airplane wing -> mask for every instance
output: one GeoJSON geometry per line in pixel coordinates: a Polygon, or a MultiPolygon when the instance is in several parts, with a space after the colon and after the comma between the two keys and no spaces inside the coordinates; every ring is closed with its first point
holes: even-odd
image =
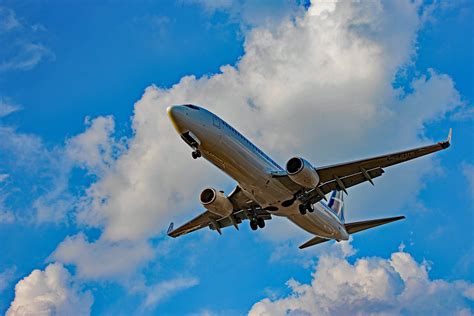
{"type": "MultiPolygon", "coordinates": [[[[315,203],[324,198],[324,195],[336,189],[341,190],[347,193],[346,189],[357,184],[368,181],[373,184],[372,179],[381,176],[384,172],[383,168],[387,167],[448,148],[450,146],[452,131],[451,128],[447,139],[432,145],[426,146],[365,159],[317,168],[315,168],[320,178],[320,183],[318,187],[312,190],[308,199],[311,203],[315,203]]],[[[296,184],[286,175],[276,175],[275,177],[281,181],[287,187],[295,192],[303,188],[296,184]]]]}
{"type": "Polygon", "coordinates": [[[230,226],[234,226],[237,230],[239,224],[243,221],[255,217],[260,217],[266,220],[271,219],[271,214],[262,209],[253,201],[247,197],[238,185],[228,197],[234,206],[234,212],[229,217],[221,217],[209,211],[205,211],[183,225],[173,230],[173,224],[172,222],[168,230],[168,235],[173,238],[178,237],[203,228],[208,227],[213,230],[217,230],[221,234],[221,229],[230,226]]]}

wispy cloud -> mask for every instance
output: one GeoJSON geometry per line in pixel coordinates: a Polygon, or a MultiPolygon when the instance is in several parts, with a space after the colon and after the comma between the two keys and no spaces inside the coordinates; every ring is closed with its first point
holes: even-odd
{"type": "Polygon", "coordinates": [[[474,164],[464,163],[462,165],[462,171],[469,185],[469,188],[470,196],[474,198],[474,164]]]}
{"type": "MultiPolygon", "coordinates": [[[[0,272],[0,293],[8,287],[15,277],[16,273],[16,266],[5,269],[4,271],[0,272]]],[[[0,222],[1,224],[1,220],[0,222]]]]}
{"type": "Polygon", "coordinates": [[[31,24],[23,19],[18,18],[15,12],[11,9],[4,7],[0,7],[0,40],[2,43],[2,50],[0,50],[0,72],[4,71],[19,70],[24,71],[33,69],[37,65],[44,60],[49,60],[51,61],[55,59],[55,54],[41,41],[41,34],[47,29],[41,24],[31,24]]]}
{"type": "Polygon", "coordinates": [[[158,283],[158,284],[149,288],[147,296],[145,302],[145,307],[152,307],[155,305],[180,291],[196,286],[200,281],[196,278],[177,278],[158,283]]]}
{"type": "Polygon", "coordinates": [[[2,7],[0,7],[0,32],[7,32],[17,28],[21,28],[23,26],[22,25],[19,20],[18,20],[14,11],[8,8],[2,7]]]}
{"type": "Polygon", "coordinates": [[[9,115],[22,109],[22,107],[18,105],[8,102],[5,99],[1,98],[0,99],[0,118],[5,117],[9,115]]]}

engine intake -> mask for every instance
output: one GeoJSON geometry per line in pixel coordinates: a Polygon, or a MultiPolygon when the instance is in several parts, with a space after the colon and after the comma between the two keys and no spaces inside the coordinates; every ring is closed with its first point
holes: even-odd
{"type": "Polygon", "coordinates": [[[203,206],[208,210],[213,213],[221,217],[226,217],[232,214],[233,210],[233,206],[231,202],[222,192],[218,191],[213,188],[206,188],[201,192],[200,197],[200,201],[203,206]]]}
{"type": "Polygon", "coordinates": [[[296,183],[306,188],[313,188],[317,187],[320,181],[319,175],[313,166],[306,160],[300,157],[294,157],[287,161],[286,170],[291,180],[296,183]]]}

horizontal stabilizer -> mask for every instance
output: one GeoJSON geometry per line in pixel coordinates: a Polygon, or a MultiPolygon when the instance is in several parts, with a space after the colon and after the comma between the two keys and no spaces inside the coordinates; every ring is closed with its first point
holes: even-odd
{"type": "MultiPolygon", "coordinates": [[[[382,225],[403,219],[406,217],[404,216],[398,216],[396,217],[384,218],[380,219],[370,220],[350,223],[346,223],[345,226],[346,230],[349,234],[353,234],[362,231],[382,225]]],[[[331,240],[317,236],[298,247],[302,249],[321,243],[331,240]]]]}
{"type": "Polygon", "coordinates": [[[329,239],[318,237],[318,236],[311,239],[305,243],[299,246],[299,249],[303,249],[317,244],[325,242],[331,240],[329,239]]]}
{"type": "Polygon", "coordinates": [[[351,234],[365,230],[382,225],[403,219],[406,217],[404,216],[398,216],[396,217],[384,218],[380,219],[370,220],[357,222],[349,223],[345,224],[346,231],[350,234],[351,234]]]}

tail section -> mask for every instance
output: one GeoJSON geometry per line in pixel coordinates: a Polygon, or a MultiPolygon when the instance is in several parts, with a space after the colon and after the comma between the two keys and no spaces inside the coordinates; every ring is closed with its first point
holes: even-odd
{"type": "Polygon", "coordinates": [[[344,214],[344,197],[343,199],[344,194],[343,191],[341,191],[333,190],[330,199],[328,203],[328,207],[332,209],[334,213],[338,216],[342,223],[346,222],[345,221],[344,214]]]}

